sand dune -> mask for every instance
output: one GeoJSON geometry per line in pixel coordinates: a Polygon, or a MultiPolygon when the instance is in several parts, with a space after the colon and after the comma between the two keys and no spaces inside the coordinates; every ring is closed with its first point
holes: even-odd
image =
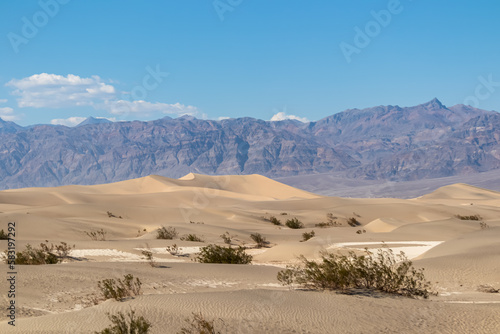
{"type": "MultiPolygon", "coordinates": [[[[415,199],[350,199],[321,196],[287,186],[259,175],[233,176],[210,176],[189,174],[179,179],[152,176],[105,185],[18,189],[0,192],[0,228],[6,229],[8,221],[16,221],[16,246],[19,251],[27,244],[37,245],[46,240],[56,243],[64,241],[76,247],[71,253],[78,261],[56,265],[18,266],[18,326],[14,330],[4,321],[0,323],[1,333],[81,333],[104,328],[108,323],[105,313],[134,308],[147,315],[154,324],[152,333],[176,333],[192,311],[201,311],[209,317],[222,317],[234,333],[348,333],[384,332],[499,333],[500,295],[477,292],[478,286],[486,284],[500,288],[500,193],[463,184],[447,186],[415,199]],[[317,259],[324,250],[342,252],[366,248],[374,251],[382,247],[405,252],[417,267],[423,267],[440,295],[427,301],[390,297],[377,298],[290,290],[279,286],[275,276],[280,268],[296,262],[299,255],[317,259]],[[220,234],[230,233],[234,244],[253,247],[250,233],[262,233],[270,243],[267,248],[247,250],[255,257],[252,266],[198,264],[191,261],[199,247],[212,243],[223,244],[220,234]],[[97,292],[97,281],[122,275],[132,273],[144,281],[144,295],[124,302],[107,301],[95,306],[90,303],[90,295],[97,292]],[[180,234],[175,240],[156,240],[156,229],[161,226],[173,226],[180,234]],[[287,219],[298,218],[306,228],[297,230],[271,224],[267,219],[274,215],[284,224],[287,219]],[[152,269],[144,260],[140,251],[150,248],[161,267],[152,269]],[[86,233],[101,229],[107,232],[105,241],[92,241],[86,233]],[[178,237],[191,233],[202,237],[204,242],[181,241],[178,237]],[[457,219],[456,215],[480,215],[483,222],[457,219]],[[181,249],[178,255],[171,255],[165,248],[175,244],[181,249]],[[315,237],[301,243],[303,233],[315,230],[315,237]],[[346,222],[353,217],[361,224],[351,228],[346,222]],[[330,220],[333,226],[322,228],[315,225],[330,220]],[[81,322],[92,319],[87,328],[81,328],[81,322]]],[[[7,283],[2,279],[0,291],[6,302],[7,283]]],[[[0,241],[0,247],[6,248],[6,241],[0,241]]],[[[7,272],[7,266],[1,263],[2,271],[7,272]]]]}

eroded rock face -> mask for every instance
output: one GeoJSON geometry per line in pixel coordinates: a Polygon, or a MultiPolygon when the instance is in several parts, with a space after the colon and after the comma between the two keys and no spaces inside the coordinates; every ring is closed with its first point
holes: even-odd
{"type": "Polygon", "coordinates": [[[448,108],[436,100],[415,107],[383,106],[360,110],[349,110],[306,124],[296,121],[269,122],[250,118],[229,119],[220,121],[200,120],[191,117],[167,118],[149,122],[113,122],[91,119],[74,128],[44,125],[23,128],[11,122],[0,121],[0,189],[39,186],[53,186],[69,184],[98,184],[156,174],[177,178],[191,172],[207,174],[260,174],[272,177],[338,171],[344,171],[349,177],[400,180],[412,180],[486,171],[500,167],[500,155],[499,138],[500,114],[460,105],[448,108]]]}

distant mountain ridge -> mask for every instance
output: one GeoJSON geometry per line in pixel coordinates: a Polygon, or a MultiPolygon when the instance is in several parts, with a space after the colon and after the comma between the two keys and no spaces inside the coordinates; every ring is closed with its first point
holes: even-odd
{"type": "Polygon", "coordinates": [[[247,117],[217,121],[183,117],[172,119],[168,117],[154,121],[113,122],[103,119],[90,118],[75,127],[41,125],[22,127],[14,123],[0,120],[0,189],[40,186],[55,186],[69,184],[96,184],[113,182],[155,174],[175,178],[191,172],[203,174],[260,174],[271,177],[334,172],[341,172],[347,177],[360,179],[414,180],[482,172],[500,168],[500,113],[459,105],[448,108],[435,99],[427,103],[412,107],[382,106],[364,109],[352,109],[329,116],[315,122],[303,123],[296,121],[265,121],[247,117]]]}

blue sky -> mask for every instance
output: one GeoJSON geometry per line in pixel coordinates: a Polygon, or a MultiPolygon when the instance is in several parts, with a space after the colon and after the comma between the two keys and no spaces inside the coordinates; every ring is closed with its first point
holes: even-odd
{"type": "Polygon", "coordinates": [[[227,0],[205,1],[181,0],[143,1],[51,0],[33,1],[1,0],[0,5],[0,117],[24,125],[40,123],[74,124],[88,116],[104,117],[116,120],[148,120],[190,113],[199,118],[241,117],[247,116],[268,120],[296,117],[302,120],[317,120],[345,109],[387,105],[410,106],[426,102],[437,96],[447,106],[464,103],[488,110],[500,110],[500,26],[498,1],[461,1],[401,0],[367,1],[227,0]]]}

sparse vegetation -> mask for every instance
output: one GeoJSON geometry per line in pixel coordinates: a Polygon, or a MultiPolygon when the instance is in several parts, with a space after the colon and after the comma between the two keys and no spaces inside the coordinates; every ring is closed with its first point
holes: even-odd
{"type": "Polygon", "coordinates": [[[274,216],[271,216],[269,219],[270,222],[275,225],[280,226],[282,225],[281,221],[274,216]]]}
{"type": "Polygon", "coordinates": [[[107,214],[109,218],[117,218],[122,219],[122,216],[117,216],[112,213],[113,212],[107,211],[107,214]]]}
{"type": "Polygon", "coordinates": [[[269,243],[264,236],[263,236],[259,233],[255,233],[250,235],[251,239],[257,244],[257,248],[261,248],[268,244],[269,243]]]}
{"type": "Polygon", "coordinates": [[[376,256],[366,249],[366,254],[357,256],[353,251],[346,255],[338,255],[331,253],[322,253],[321,262],[311,261],[301,256],[302,265],[290,266],[278,273],[277,279],[284,285],[292,285],[297,284],[301,287],[322,290],[337,290],[345,293],[357,289],[365,289],[378,291],[410,297],[420,297],[427,298],[430,294],[430,282],[425,280],[423,269],[417,270],[413,267],[412,262],[402,253],[396,257],[391,250],[379,250],[376,256]]]}
{"type": "Polygon", "coordinates": [[[178,334],[222,334],[221,330],[226,331],[226,326],[222,319],[213,320],[209,320],[205,319],[201,313],[193,313],[193,318],[187,318],[186,321],[189,327],[183,327],[178,334]]]}
{"type": "Polygon", "coordinates": [[[361,224],[356,218],[352,217],[347,219],[347,224],[352,227],[356,227],[361,225],[361,224]]]}
{"type": "Polygon", "coordinates": [[[235,248],[219,246],[212,244],[205,247],[201,248],[200,253],[197,255],[196,260],[201,263],[214,263],[237,264],[249,264],[252,260],[252,256],[245,252],[245,248],[241,247],[235,248]]]}
{"type": "Polygon", "coordinates": [[[203,239],[195,234],[188,234],[183,236],[179,239],[182,241],[187,241],[200,242],[204,242],[204,239],[203,239]]]}
{"type": "Polygon", "coordinates": [[[178,254],[179,250],[177,245],[175,244],[171,245],[173,246],[168,246],[166,247],[167,253],[168,251],[171,255],[176,256],[178,254]]]}
{"type": "Polygon", "coordinates": [[[72,247],[65,242],[62,242],[58,245],[51,244],[49,247],[48,242],[46,239],[46,243],[41,243],[39,248],[35,248],[28,244],[26,246],[24,250],[15,254],[11,254],[9,257],[9,253],[6,249],[4,260],[6,264],[13,260],[15,264],[24,265],[33,265],[54,264],[61,263],[64,259],[68,258],[69,253],[74,246],[72,247]],[[14,255],[14,259],[12,258],[14,255]]]}
{"type": "Polygon", "coordinates": [[[89,237],[93,240],[96,241],[104,241],[106,240],[105,237],[107,233],[106,231],[105,231],[101,228],[100,230],[88,232],[86,231],[83,232],[89,237]]]}
{"type": "Polygon", "coordinates": [[[482,230],[490,228],[488,227],[490,226],[486,223],[481,221],[482,222],[479,222],[480,227],[482,230]]]}
{"type": "Polygon", "coordinates": [[[311,232],[305,232],[302,234],[302,238],[301,242],[304,242],[314,237],[315,235],[315,233],[313,229],[311,232]]]}
{"type": "Polygon", "coordinates": [[[98,288],[100,289],[105,300],[112,298],[119,301],[127,297],[131,297],[142,294],[141,289],[142,282],[137,277],[134,281],[134,276],[131,274],[126,274],[123,279],[106,279],[102,281],[98,281],[98,288]]]}
{"type": "Polygon", "coordinates": [[[477,215],[462,215],[457,214],[455,217],[461,220],[470,220],[477,221],[482,220],[482,218],[481,216],[476,214],[477,215]]]}
{"type": "Polygon", "coordinates": [[[126,315],[120,311],[115,315],[107,314],[109,318],[113,325],[103,330],[98,332],[94,332],[94,334],[148,334],[151,327],[151,323],[142,316],[136,317],[135,315],[135,311],[131,309],[126,315]]]}
{"type": "Polygon", "coordinates": [[[178,235],[178,233],[174,227],[170,226],[168,227],[163,227],[163,226],[157,230],[157,239],[164,239],[171,240],[177,237],[178,235]]]}
{"type": "Polygon", "coordinates": [[[0,231],[0,240],[8,240],[9,238],[8,239],[8,234],[5,233],[3,229],[1,230],[0,231]]]}
{"type": "Polygon", "coordinates": [[[482,285],[478,286],[478,291],[486,293],[499,293],[500,291],[499,289],[495,289],[493,286],[489,285],[482,285]]]}
{"type": "Polygon", "coordinates": [[[153,253],[150,248],[148,244],[147,247],[147,248],[141,252],[144,257],[151,267],[157,267],[157,264],[154,258],[153,253]]]}
{"type": "Polygon", "coordinates": [[[290,228],[293,229],[299,229],[304,228],[304,227],[303,223],[296,218],[292,218],[287,220],[285,225],[290,228]]]}
{"type": "Polygon", "coordinates": [[[366,230],[362,229],[364,230],[357,230],[356,232],[357,234],[361,234],[366,233],[366,230]]]}
{"type": "Polygon", "coordinates": [[[229,232],[226,231],[225,233],[220,235],[221,238],[223,239],[224,243],[230,245],[232,242],[232,238],[236,236],[234,236],[230,235],[229,232]]]}
{"type": "Polygon", "coordinates": [[[190,221],[190,224],[204,224],[204,222],[200,222],[190,221]]]}
{"type": "Polygon", "coordinates": [[[283,213],[280,213],[280,215],[287,215],[289,214],[285,212],[281,212],[283,213]]]}

